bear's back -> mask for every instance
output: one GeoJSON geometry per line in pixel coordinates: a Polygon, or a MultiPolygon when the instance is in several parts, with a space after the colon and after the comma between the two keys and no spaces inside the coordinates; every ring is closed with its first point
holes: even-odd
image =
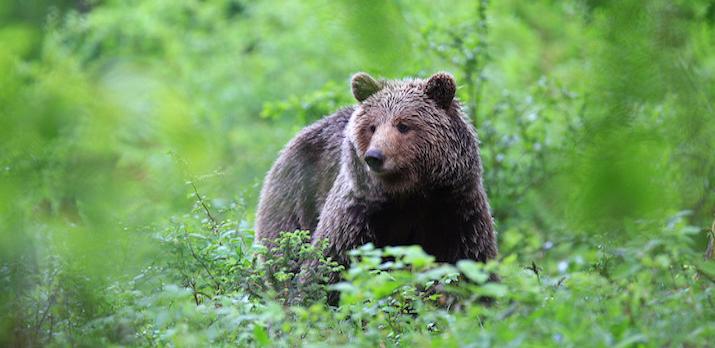
{"type": "Polygon", "coordinates": [[[318,121],[305,128],[292,139],[281,152],[277,160],[266,177],[260,199],[256,225],[257,238],[261,240],[271,240],[277,237],[280,232],[291,232],[295,230],[308,230],[312,232],[316,229],[319,215],[328,192],[331,188],[340,168],[341,147],[344,139],[344,131],[354,108],[348,107],[318,121]]]}

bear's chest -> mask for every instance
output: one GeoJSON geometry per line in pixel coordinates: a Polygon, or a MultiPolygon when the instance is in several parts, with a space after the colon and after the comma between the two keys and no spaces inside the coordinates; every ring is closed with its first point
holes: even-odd
{"type": "Polygon", "coordinates": [[[377,247],[408,245],[419,245],[428,253],[436,257],[437,261],[444,262],[454,262],[458,252],[460,235],[463,231],[463,223],[457,214],[459,210],[456,206],[457,202],[446,199],[434,198],[436,199],[416,199],[399,202],[386,203],[369,212],[367,225],[377,247]]]}

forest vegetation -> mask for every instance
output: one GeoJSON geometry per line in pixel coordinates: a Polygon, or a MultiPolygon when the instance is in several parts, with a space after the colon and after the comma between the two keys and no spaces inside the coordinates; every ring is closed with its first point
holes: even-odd
{"type": "MultiPolygon", "coordinates": [[[[0,346],[197,346],[514,347],[703,347],[715,345],[715,262],[712,257],[715,220],[715,2],[711,0],[418,1],[137,0],[0,0],[0,346]],[[454,265],[438,264],[418,247],[376,249],[369,244],[351,253],[353,261],[335,286],[299,282],[294,266],[304,259],[321,258],[322,250],[306,246],[307,232],[286,233],[276,254],[254,243],[255,209],[263,177],[285,143],[304,126],[355,101],[350,94],[349,77],[360,70],[384,78],[427,77],[440,70],[452,73],[458,82],[458,96],[479,135],[486,187],[498,233],[499,258],[484,265],[465,260],[454,265]],[[327,290],[341,292],[339,307],[325,304],[327,290]],[[501,275],[500,283],[486,282],[491,272],[501,275]],[[494,298],[488,306],[479,298],[494,298]]],[[[337,266],[324,257],[317,272],[330,272],[337,266]]]]}

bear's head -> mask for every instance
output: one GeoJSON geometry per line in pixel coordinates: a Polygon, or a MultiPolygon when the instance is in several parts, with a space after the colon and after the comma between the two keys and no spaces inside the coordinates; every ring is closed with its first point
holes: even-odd
{"type": "Polygon", "coordinates": [[[459,170],[473,161],[464,159],[475,153],[476,139],[473,130],[463,119],[459,104],[455,99],[456,83],[453,77],[446,73],[438,73],[425,80],[416,79],[392,81],[376,80],[364,72],[354,75],[351,82],[353,94],[359,103],[351,117],[347,135],[353,146],[356,157],[371,181],[378,183],[387,193],[398,193],[418,190],[425,185],[443,184],[453,179],[459,170]]]}

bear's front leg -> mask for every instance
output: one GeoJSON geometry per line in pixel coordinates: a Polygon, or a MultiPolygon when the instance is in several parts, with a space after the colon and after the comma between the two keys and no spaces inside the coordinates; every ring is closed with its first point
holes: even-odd
{"type": "Polygon", "coordinates": [[[496,236],[494,229],[493,219],[490,213],[484,190],[476,190],[456,200],[464,203],[461,203],[456,214],[462,222],[458,224],[459,238],[455,243],[456,255],[455,262],[461,259],[468,259],[480,262],[486,262],[497,257],[496,236]]]}
{"type": "MultiPolygon", "coordinates": [[[[327,242],[327,247],[324,252],[325,256],[345,267],[349,266],[349,251],[369,242],[374,242],[370,235],[366,220],[366,205],[349,189],[349,185],[344,185],[340,176],[328,195],[321,212],[317,228],[313,236],[313,245],[319,248],[321,243],[327,242]]],[[[320,281],[315,276],[319,260],[311,260],[304,264],[302,275],[302,281],[320,281]]],[[[328,295],[328,304],[337,305],[339,298],[339,292],[331,291],[328,295]]],[[[340,280],[340,273],[334,272],[329,275],[327,282],[332,285],[340,280]]]]}
{"type": "Polygon", "coordinates": [[[353,192],[340,186],[340,179],[328,196],[321,213],[316,231],[313,237],[313,244],[316,246],[326,240],[328,244],[324,254],[347,268],[349,262],[348,251],[349,251],[369,242],[374,242],[367,227],[365,203],[356,197],[353,192]]]}

